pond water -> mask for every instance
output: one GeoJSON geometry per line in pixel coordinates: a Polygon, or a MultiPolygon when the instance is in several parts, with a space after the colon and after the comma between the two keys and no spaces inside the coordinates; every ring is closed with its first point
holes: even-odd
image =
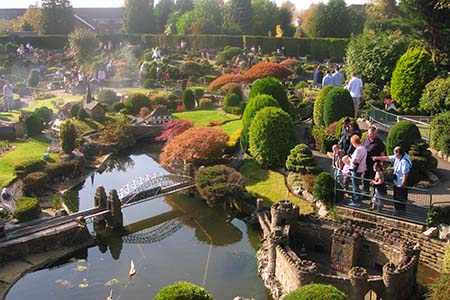
{"type": "MultiPolygon", "coordinates": [[[[213,294],[216,300],[233,299],[237,295],[260,300],[271,300],[258,274],[255,253],[260,244],[257,230],[219,208],[209,208],[204,202],[187,195],[175,194],[127,208],[123,211],[125,229],[129,234],[121,236],[117,233],[99,234],[100,242],[98,246],[82,250],[71,258],[63,259],[53,266],[27,274],[12,287],[6,298],[12,300],[106,299],[111,290],[114,299],[152,299],[161,288],[176,281],[185,280],[204,287],[213,294]],[[129,272],[131,259],[136,267],[136,275],[130,279],[129,272]]],[[[120,188],[135,178],[157,172],[166,173],[152,157],[160,151],[152,146],[142,146],[132,153],[112,159],[103,173],[96,173],[79,187],[79,210],[93,207],[93,197],[97,186],[103,185],[107,192],[112,188],[120,188]]]]}

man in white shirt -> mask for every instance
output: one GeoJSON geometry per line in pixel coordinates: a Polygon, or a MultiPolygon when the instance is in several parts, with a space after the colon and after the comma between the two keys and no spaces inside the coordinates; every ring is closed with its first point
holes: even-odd
{"type": "Polygon", "coordinates": [[[348,84],[345,88],[349,91],[352,98],[353,98],[355,111],[355,119],[358,117],[359,107],[363,93],[363,81],[359,78],[356,76],[356,72],[352,72],[351,77],[352,75],[352,77],[348,84]]]}
{"type": "Polygon", "coordinates": [[[4,82],[3,91],[4,105],[4,109],[5,111],[9,111],[13,109],[13,101],[14,97],[13,92],[13,86],[8,82],[10,81],[6,80],[4,82]]]}
{"type": "Polygon", "coordinates": [[[332,76],[333,76],[334,84],[334,86],[341,87],[345,80],[345,78],[344,74],[340,72],[340,68],[336,66],[335,71],[332,76]]]}

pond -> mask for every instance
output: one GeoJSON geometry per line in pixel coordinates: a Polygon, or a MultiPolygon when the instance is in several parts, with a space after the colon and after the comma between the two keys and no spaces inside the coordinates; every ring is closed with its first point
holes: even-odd
{"type": "MultiPolygon", "coordinates": [[[[176,194],[150,201],[124,209],[124,224],[127,235],[122,236],[117,233],[99,234],[100,245],[86,249],[47,268],[27,274],[12,287],[7,296],[8,300],[106,299],[112,290],[113,299],[152,299],[161,288],[180,280],[188,281],[204,287],[213,294],[216,300],[232,299],[238,295],[259,300],[271,300],[258,274],[255,254],[259,244],[258,231],[220,208],[210,208],[202,201],[184,194],[176,194]],[[129,272],[131,259],[136,266],[136,275],[130,279],[129,272]]],[[[148,145],[139,147],[129,154],[113,158],[102,173],[97,173],[86,180],[79,190],[79,210],[93,207],[93,197],[97,186],[103,185],[107,192],[113,188],[118,189],[137,177],[158,172],[166,173],[154,159],[160,151],[157,146],[148,145]]]]}

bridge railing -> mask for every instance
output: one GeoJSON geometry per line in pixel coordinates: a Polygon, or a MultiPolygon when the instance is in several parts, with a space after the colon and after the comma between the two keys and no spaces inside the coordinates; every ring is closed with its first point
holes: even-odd
{"type": "Polygon", "coordinates": [[[432,118],[424,116],[407,116],[397,115],[376,107],[369,103],[368,115],[369,113],[369,121],[378,124],[379,128],[386,132],[388,132],[393,125],[402,120],[406,120],[416,124],[420,132],[423,140],[429,141],[431,136],[431,129],[430,122],[432,118]]]}
{"type": "Polygon", "coordinates": [[[367,191],[363,191],[363,182],[370,183],[371,179],[359,178],[361,181],[361,186],[358,192],[353,192],[351,185],[352,176],[345,177],[344,175],[338,175],[335,179],[335,205],[339,206],[348,207],[356,210],[360,210],[388,217],[424,225],[427,225],[427,220],[428,212],[432,207],[432,196],[430,192],[424,189],[412,187],[406,187],[408,190],[408,194],[407,201],[405,202],[394,199],[393,192],[393,184],[386,182],[387,193],[379,198],[383,204],[381,209],[371,210],[372,199],[374,196],[374,192],[372,187],[367,191]],[[349,205],[353,195],[357,195],[362,199],[358,206],[349,205]],[[396,208],[404,206],[404,209],[398,210],[396,208]],[[348,181],[348,185],[344,184],[348,181]]]}

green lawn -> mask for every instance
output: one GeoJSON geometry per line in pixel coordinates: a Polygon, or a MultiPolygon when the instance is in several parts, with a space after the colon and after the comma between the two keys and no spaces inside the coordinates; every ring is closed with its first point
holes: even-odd
{"type": "MultiPolygon", "coordinates": [[[[17,165],[25,162],[43,158],[43,154],[45,153],[50,142],[49,140],[42,136],[31,138],[25,141],[14,141],[10,142],[10,145],[15,146],[14,150],[7,153],[0,159],[0,188],[6,186],[15,179],[14,171],[14,167],[17,165]]],[[[51,160],[58,161],[59,159],[57,154],[50,154],[51,160]]]]}
{"type": "Polygon", "coordinates": [[[210,121],[216,120],[221,122],[228,121],[232,121],[220,127],[228,134],[233,133],[236,129],[241,127],[241,121],[238,116],[224,113],[218,110],[195,110],[197,111],[177,112],[173,113],[174,119],[183,119],[188,120],[194,123],[194,126],[206,126],[210,124],[210,121]]]}
{"type": "Polygon", "coordinates": [[[285,184],[285,180],[283,175],[277,172],[271,170],[263,169],[252,159],[246,159],[244,164],[239,171],[244,177],[247,190],[253,195],[259,198],[263,198],[265,206],[269,207],[274,203],[287,198],[298,205],[302,214],[309,214],[313,213],[313,209],[310,203],[302,199],[292,195],[288,194],[288,190],[285,184]]]}

